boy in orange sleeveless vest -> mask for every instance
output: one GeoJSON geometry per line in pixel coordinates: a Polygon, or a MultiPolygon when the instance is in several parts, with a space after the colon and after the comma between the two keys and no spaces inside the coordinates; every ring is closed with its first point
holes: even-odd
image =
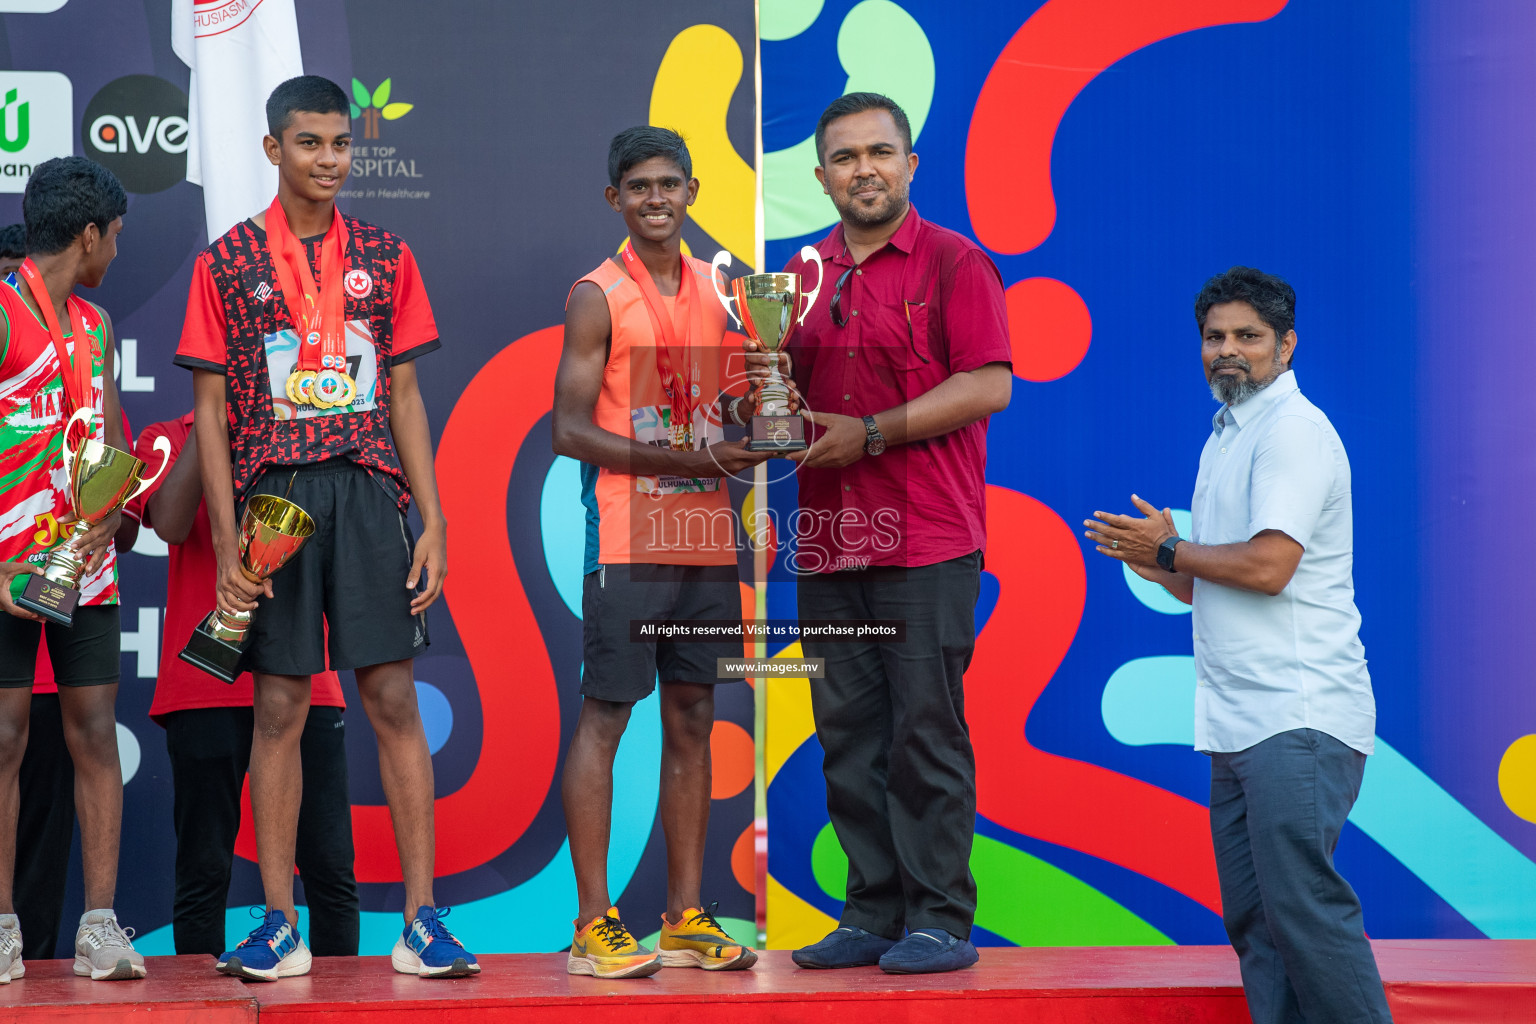
{"type": "Polygon", "coordinates": [[[608,202],[622,216],[630,237],[621,252],[578,281],[570,293],[553,410],[553,450],[581,461],[587,537],[583,601],[583,703],[565,764],[562,790],[580,906],[567,971],[604,978],[642,977],[670,965],[729,971],[752,967],[756,953],[727,936],[700,895],[710,797],[710,753],[717,657],[741,657],[742,642],[631,642],[630,620],[740,619],[734,518],[723,480],[768,458],[723,439],[723,414],[740,425],[752,410],[752,399],[723,394],[725,314],[714,296],[710,266],[681,254],[682,227],[699,188],[683,138],[665,129],[640,125],[620,133],[610,143],[608,202]],[[656,953],[642,949],[618,918],[606,881],[614,757],[634,704],[651,693],[659,677],[663,736],[660,808],[668,855],[668,901],[656,953]]]}

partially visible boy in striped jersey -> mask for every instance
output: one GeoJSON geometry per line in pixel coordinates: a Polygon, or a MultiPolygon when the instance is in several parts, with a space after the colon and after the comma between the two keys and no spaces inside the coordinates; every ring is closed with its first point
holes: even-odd
{"type": "Polygon", "coordinates": [[[113,913],[122,813],[122,780],[117,746],[115,699],[119,679],[120,629],[115,552],[112,541],[122,517],[114,512],[74,543],[84,564],[72,626],[48,624],[16,603],[28,580],[73,521],[63,449],[64,426],[78,408],[92,409],[90,434],[121,450],[130,450],[113,380],[111,324],[103,309],[72,294],[77,286],[98,287],[115,255],[127,202],[123,187],[109,170],[81,157],[47,160],[33,171],[22,199],[29,254],[11,283],[0,284],[0,572],[0,646],[0,984],[23,975],[21,931],[12,900],[20,767],[27,740],[32,684],[39,640],[45,635],[57,682],[66,741],[75,768],[86,908],[76,936],[74,973],[100,981],[143,978],[147,968],[113,913]]]}

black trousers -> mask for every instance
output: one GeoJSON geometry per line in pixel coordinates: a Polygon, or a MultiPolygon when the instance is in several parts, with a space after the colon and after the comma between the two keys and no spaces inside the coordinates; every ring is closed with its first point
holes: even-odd
{"type": "Polygon", "coordinates": [[[19,771],[20,801],[14,882],[14,903],[23,934],[23,959],[28,960],[54,959],[63,912],[75,816],[73,763],[64,738],[60,700],[56,693],[32,694],[28,743],[19,771]]]}
{"type": "MultiPolygon", "coordinates": [[[[226,948],[225,913],[236,838],[240,822],[242,785],[249,765],[254,725],[253,710],[248,707],[181,710],[163,716],[175,793],[173,817],[177,840],[173,910],[173,933],[177,954],[221,954],[226,948]]],[[[317,956],[357,956],[359,940],[359,908],[355,876],[343,722],[340,708],[312,706],[301,739],[303,782],[295,857],[310,914],[306,943],[317,956]]]]}
{"type": "Polygon", "coordinates": [[[963,675],[973,655],[981,562],[980,552],[920,568],[877,568],[800,576],[798,584],[800,618],[904,620],[907,632],[902,643],[804,641],[805,656],[825,659],[825,678],[810,682],[817,736],[823,748],[829,817],[850,863],[842,923],[896,939],[906,930],[937,928],[968,939],[976,910],[976,884],[968,868],[975,823],[975,761],[964,713],[963,675]]]}
{"type": "Polygon", "coordinates": [[[1238,752],[1212,754],[1210,818],[1223,907],[1223,922],[1240,961],[1245,994],[1253,1024],[1389,1024],[1391,1016],[1371,948],[1364,934],[1362,908],[1352,888],[1333,866],[1334,850],[1362,782],[1366,756],[1325,733],[1310,728],[1283,732],[1238,752]]]}

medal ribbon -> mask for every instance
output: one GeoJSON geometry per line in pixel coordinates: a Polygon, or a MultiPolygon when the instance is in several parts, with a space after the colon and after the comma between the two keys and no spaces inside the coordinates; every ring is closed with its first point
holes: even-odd
{"type": "Polygon", "coordinates": [[[692,340],[702,333],[702,314],[699,308],[695,277],[680,254],[680,282],[672,316],[668,318],[666,308],[647,268],[634,251],[632,243],[627,239],[622,254],[627,268],[642,293],[657,338],[656,357],[658,372],[671,400],[673,448],[691,448],[693,412],[699,401],[692,393],[696,383],[691,348],[692,340]],[[674,368],[674,353],[683,367],[681,373],[674,368]]]}
{"type": "Polygon", "coordinates": [[[331,224],[321,243],[321,281],[317,287],[304,245],[295,237],[279,199],[274,199],[266,214],[265,227],[279,287],[299,337],[297,369],[316,371],[326,367],[344,371],[346,348],[344,309],[344,260],[349,234],[340,212],[334,210],[331,224]]]}
{"type": "Polygon", "coordinates": [[[75,344],[75,357],[71,359],[55,309],[42,276],[31,259],[27,258],[18,270],[26,281],[50,335],[60,367],[60,374],[64,387],[66,402],[66,418],[80,408],[92,406],[93,353],[90,335],[86,331],[79,304],[66,301],[71,323],[71,336],[75,344]]]}

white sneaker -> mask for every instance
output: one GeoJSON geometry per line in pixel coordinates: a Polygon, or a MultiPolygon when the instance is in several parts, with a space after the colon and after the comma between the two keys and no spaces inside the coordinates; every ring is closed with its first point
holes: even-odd
{"type": "Polygon", "coordinates": [[[75,940],[74,974],[81,976],[89,975],[94,980],[128,980],[146,977],[147,970],[143,956],[134,949],[131,943],[131,933],[121,928],[113,911],[94,911],[83,915],[75,940]]]}
{"type": "Polygon", "coordinates": [[[13,914],[0,915],[0,985],[9,984],[11,980],[21,978],[25,972],[25,966],[22,959],[22,937],[17,916],[13,914]]]}

